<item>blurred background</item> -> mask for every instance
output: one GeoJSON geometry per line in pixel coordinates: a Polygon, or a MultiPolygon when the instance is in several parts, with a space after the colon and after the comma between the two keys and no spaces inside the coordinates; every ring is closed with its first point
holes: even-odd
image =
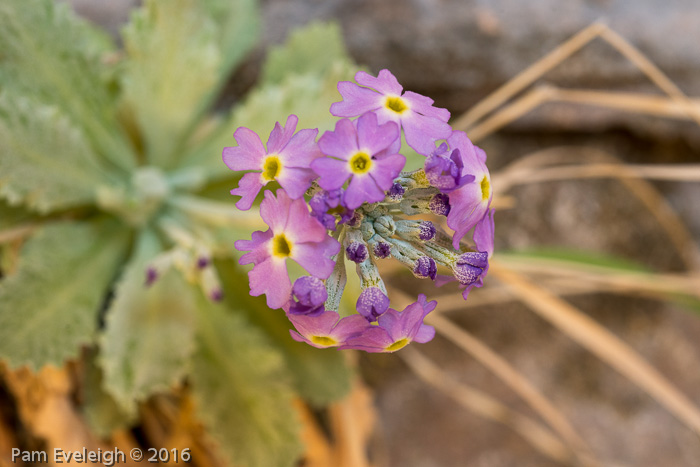
{"type": "MultiPolygon", "coordinates": [[[[560,56],[556,66],[538,68],[539,76],[531,80],[535,89],[591,91],[580,95],[551,93],[536,106],[523,101],[514,116],[488,129],[468,120],[461,129],[478,129],[477,144],[485,149],[497,194],[496,252],[504,252],[503,264],[520,272],[522,277],[568,303],[625,342],[694,404],[700,404],[700,324],[698,315],[700,220],[700,184],[697,176],[653,171],[655,167],[700,163],[700,101],[690,98],[684,107],[671,98],[612,43],[597,37],[569,56],[560,56]],[[590,176],[544,173],[551,165],[578,167],[582,163],[622,164],[651,175],[632,180],[650,180],[632,187],[608,168],[590,176]],[[618,271],[648,272],[644,279],[615,287],[618,271]],[[679,290],[661,286],[676,277],[688,282],[684,293],[693,300],[678,300],[679,290]],[[613,279],[590,279],[601,271],[587,268],[605,268],[613,279]],[[658,96],[647,102],[634,96],[658,96]],[[611,96],[626,96],[618,105],[611,96]]],[[[479,467],[581,465],[585,456],[572,460],[535,447],[523,435],[515,413],[534,418],[540,415],[503,380],[475,346],[460,347],[450,325],[467,332],[529,382],[569,421],[600,466],[700,466],[700,441],[697,434],[654,397],[590,351],[587,347],[536,313],[509,286],[508,279],[495,274],[486,280],[486,288],[473,291],[467,306],[453,300],[442,300],[436,340],[404,355],[354,355],[369,402],[361,407],[370,422],[360,431],[363,459],[349,460],[347,465],[432,467],[467,466],[479,467]],[[474,393],[450,391],[430,384],[428,374],[449,378],[447,386],[475,389],[503,404],[501,409],[492,409],[474,393]],[[438,373],[420,373],[425,357],[437,365],[438,373]]],[[[453,123],[497,89],[597,20],[632,44],[688,96],[700,96],[700,3],[693,0],[654,1],[598,0],[509,2],[504,0],[327,0],[262,0],[262,40],[233,73],[216,104],[221,110],[235,105],[257,84],[268,48],[283,43],[291,31],[314,20],[338,21],[351,58],[374,73],[388,67],[405,88],[432,97],[438,106],[451,110],[453,123]]],[[[134,0],[67,0],[77,12],[115,36],[139,2],[134,0]]],[[[412,286],[399,274],[388,282],[399,291],[412,286]]],[[[509,96],[509,103],[534,88],[527,85],[509,96]]],[[[334,425],[325,422],[332,438],[334,425]]],[[[457,293],[446,288],[439,294],[457,293]]]]}

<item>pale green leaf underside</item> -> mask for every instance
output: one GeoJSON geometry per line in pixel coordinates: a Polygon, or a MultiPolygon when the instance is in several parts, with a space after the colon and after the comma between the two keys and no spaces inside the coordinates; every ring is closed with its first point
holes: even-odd
{"type": "Polygon", "coordinates": [[[223,132],[195,153],[190,154],[187,163],[205,171],[210,178],[221,178],[236,175],[222,162],[222,151],[224,147],[237,145],[232,134],[236,128],[243,126],[257,132],[264,144],[276,122],[285,123],[288,116],[293,113],[299,117],[297,130],[308,128],[319,128],[319,136],[325,131],[333,129],[336,118],[329,113],[330,104],[341,100],[337,88],[337,81],[351,79],[357,69],[354,65],[341,62],[337,62],[330,67],[330,71],[325,75],[308,74],[304,75],[292,75],[280,84],[267,85],[251,92],[245,102],[234,110],[231,116],[223,126],[230,131],[223,132]]]}
{"type": "Polygon", "coordinates": [[[110,184],[109,176],[97,166],[91,149],[82,132],[54,107],[49,107],[28,99],[1,92],[0,97],[0,196],[13,204],[23,204],[34,210],[45,212],[82,204],[93,203],[98,185],[110,184]]]}
{"type": "Polygon", "coordinates": [[[85,374],[83,382],[83,395],[82,412],[91,429],[101,438],[105,438],[111,435],[114,430],[127,428],[136,421],[134,417],[124,411],[109,393],[104,390],[102,372],[96,361],[97,354],[96,350],[92,350],[87,357],[85,363],[85,374]]]}
{"type": "Polygon", "coordinates": [[[125,168],[133,167],[135,161],[117,121],[115,109],[116,99],[107,89],[103,55],[113,47],[105,37],[83,20],[77,18],[67,5],[50,0],[2,0],[0,7],[0,88],[11,94],[29,96],[45,105],[56,107],[84,132],[86,138],[99,154],[118,167],[125,168]]]}
{"type": "Polygon", "coordinates": [[[33,217],[32,213],[26,210],[21,207],[8,205],[5,201],[0,200],[0,231],[18,226],[20,224],[27,221],[33,217]]]}
{"type": "Polygon", "coordinates": [[[283,363],[282,357],[267,341],[259,330],[249,324],[241,314],[227,312],[224,308],[202,300],[198,321],[197,348],[193,359],[191,381],[199,415],[222,450],[227,456],[232,465],[251,467],[282,467],[295,465],[302,451],[298,436],[299,422],[292,404],[293,394],[283,363]]]}
{"type": "Polygon", "coordinates": [[[337,23],[313,23],[305,27],[292,32],[283,46],[272,48],[268,54],[263,70],[261,85],[280,84],[289,76],[296,75],[312,74],[323,76],[331,72],[333,64],[340,61],[347,63],[352,62],[345,48],[340,27],[337,23]]]}
{"type": "Polygon", "coordinates": [[[173,155],[181,133],[189,123],[200,102],[217,82],[221,58],[217,42],[217,24],[201,10],[197,0],[148,0],[143,7],[134,14],[123,34],[128,56],[123,77],[124,99],[133,110],[144,134],[147,156],[153,164],[163,167],[170,167],[175,162],[173,155]]]}
{"type": "Polygon", "coordinates": [[[149,287],[145,286],[146,271],[150,261],[160,252],[161,246],[154,234],[145,230],[141,235],[136,251],[116,287],[115,298],[107,313],[104,333],[100,336],[101,352],[100,363],[104,373],[104,384],[106,389],[124,409],[133,414],[137,401],[144,399],[156,391],[169,389],[184,376],[188,360],[194,345],[195,299],[194,290],[176,269],[169,269],[149,287]]]}
{"type": "Polygon", "coordinates": [[[251,322],[265,331],[271,338],[271,342],[281,350],[285,360],[285,365],[289,369],[296,387],[302,397],[318,407],[339,399],[348,394],[352,372],[346,363],[342,352],[332,349],[321,350],[292,339],[289,331],[292,325],[282,311],[268,309],[264,296],[256,297],[250,296],[247,274],[236,264],[236,259],[218,261],[216,264],[224,285],[226,301],[233,306],[238,306],[251,322]]]}
{"type": "Polygon", "coordinates": [[[285,123],[288,116],[293,113],[300,118],[296,129],[319,128],[319,137],[324,131],[333,129],[336,119],[329,111],[330,104],[341,100],[337,88],[337,81],[352,79],[358,67],[350,60],[342,46],[342,40],[338,26],[331,24],[313,24],[293,33],[286,45],[272,51],[263,67],[267,77],[248,96],[244,103],[238,106],[226,120],[219,123],[220,131],[205,144],[188,154],[185,164],[205,171],[208,177],[222,178],[234,175],[222,162],[222,151],[224,147],[236,145],[232,135],[236,128],[243,126],[257,132],[264,143],[276,122],[285,123]],[[310,47],[314,50],[327,45],[327,49],[310,59],[304,47],[310,47]]]}
{"type": "Polygon", "coordinates": [[[222,56],[222,63],[220,71],[224,76],[242,60],[255,44],[258,38],[260,26],[260,14],[257,0],[200,0],[207,13],[217,24],[220,48],[222,56]]]}
{"type": "Polygon", "coordinates": [[[63,222],[44,227],[25,245],[21,255],[19,267],[15,273],[0,282],[0,359],[8,360],[12,368],[26,364],[35,369],[48,364],[59,366],[67,359],[77,356],[81,345],[93,341],[97,322],[97,316],[118,266],[124,255],[127,237],[126,232],[112,222],[89,223],[63,222]]]}

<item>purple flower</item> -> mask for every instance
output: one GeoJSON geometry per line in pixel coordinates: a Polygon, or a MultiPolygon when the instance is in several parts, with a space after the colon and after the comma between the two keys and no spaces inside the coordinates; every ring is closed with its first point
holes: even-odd
{"type": "Polygon", "coordinates": [[[494,252],[494,216],[495,210],[492,209],[475,225],[473,239],[479,252],[470,252],[460,255],[453,268],[454,277],[448,276],[438,275],[435,282],[438,287],[452,281],[457,280],[460,284],[460,288],[463,289],[462,296],[466,300],[470,291],[475,287],[479,288],[483,286],[483,281],[488,272],[489,266],[488,260],[494,252]]]}
{"type": "Polygon", "coordinates": [[[293,297],[297,299],[291,302],[288,312],[290,314],[298,315],[317,316],[325,311],[324,304],[328,296],[324,283],[318,278],[311,276],[303,276],[296,280],[292,289],[293,297]]]}
{"type": "Polygon", "coordinates": [[[328,191],[322,190],[315,193],[309,201],[309,205],[312,211],[311,215],[316,218],[329,230],[336,230],[336,215],[340,216],[339,224],[346,223],[352,219],[354,214],[354,210],[348,209],[342,205],[342,201],[344,193],[342,189],[328,191]]]}
{"type": "Polygon", "coordinates": [[[400,184],[398,183],[394,183],[387,193],[387,195],[391,200],[396,201],[400,201],[403,197],[405,191],[404,187],[400,184]]]}
{"type": "Polygon", "coordinates": [[[368,287],[363,290],[358,298],[356,306],[357,310],[367,321],[372,322],[376,321],[379,316],[386,312],[389,306],[389,299],[379,287],[368,287]]]}
{"type": "Polygon", "coordinates": [[[483,251],[487,253],[489,258],[492,256],[494,249],[494,238],[495,230],[494,219],[495,209],[490,209],[483,218],[479,221],[475,227],[473,237],[476,247],[479,251],[483,251]]]}
{"type": "Polygon", "coordinates": [[[293,339],[300,342],[305,342],[315,347],[320,348],[336,347],[343,346],[349,339],[362,334],[369,325],[365,319],[359,315],[348,316],[341,319],[337,312],[329,311],[325,311],[316,316],[300,315],[289,315],[287,316],[297,330],[289,330],[293,339]]]}
{"type": "Polygon", "coordinates": [[[413,273],[416,277],[423,278],[429,278],[433,281],[436,277],[437,273],[437,265],[434,259],[427,256],[420,256],[416,261],[413,269],[413,273]]]}
{"type": "Polygon", "coordinates": [[[464,177],[470,175],[474,177],[473,181],[462,185],[448,193],[450,209],[447,215],[447,225],[455,232],[453,238],[453,248],[458,249],[461,240],[479,221],[483,219],[489,208],[493,194],[488,170],[485,164],[486,158],[485,152],[472,144],[464,132],[454,131],[447,141],[451,149],[459,149],[462,167],[460,176],[464,177]]]}
{"type": "Polygon", "coordinates": [[[304,199],[291,200],[285,191],[280,188],[276,197],[269,191],[265,192],[265,199],[261,202],[260,213],[262,218],[270,228],[266,232],[258,231],[252,233],[252,240],[237,240],[234,246],[240,251],[251,251],[241,257],[239,262],[243,265],[253,263],[254,267],[248,274],[250,279],[251,295],[256,296],[266,294],[269,308],[279,308],[287,304],[290,299],[292,289],[285,262],[290,257],[311,274],[322,279],[329,277],[335,264],[330,258],[341,250],[338,241],[328,236],[326,230],[319,221],[311,217],[304,199]]]}
{"type": "Polygon", "coordinates": [[[391,146],[399,137],[399,130],[396,124],[391,121],[379,126],[376,114],[367,113],[354,122],[344,118],[337,122],[334,131],[324,133],[318,144],[322,152],[328,156],[314,160],[310,167],[319,175],[318,184],[325,190],[338,190],[350,178],[350,182],[344,194],[344,205],[350,209],[355,209],[365,202],[378,202],[384,199],[386,191],[392,187],[394,178],[400,173],[405,164],[405,156],[391,152],[391,146]]]}
{"type": "Polygon", "coordinates": [[[358,264],[364,262],[368,257],[368,251],[366,245],[362,243],[358,242],[352,242],[346,247],[346,252],[348,259],[358,264]]]}
{"type": "Polygon", "coordinates": [[[241,196],[236,205],[240,210],[249,210],[260,190],[269,182],[276,181],[284,188],[292,199],[297,199],[303,196],[316,176],[309,167],[311,162],[322,155],[319,150],[315,141],[318,129],[304,129],[294,134],[298,120],[297,115],[290,115],[283,129],[278,122],[270,134],[266,150],[256,133],[245,127],[238,128],[233,135],[239,146],[223,148],[223,161],[232,171],[247,170],[254,171],[243,175],[237,188],[231,190],[231,194],[241,196]]]}
{"type": "Polygon", "coordinates": [[[451,210],[450,200],[448,195],[440,193],[438,193],[430,200],[429,204],[429,208],[433,213],[437,215],[448,216],[451,210]]]}
{"type": "Polygon", "coordinates": [[[146,277],[144,283],[145,287],[150,287],[157,280],[159,276],[157,269],[153,267],[148,267],[146,270],[146,277]]]}
{"type": "Polygon", "coordinates": [[[432,99],[410,91],[403,92],[403,88],[389,71],[385,69],[379,72],[378,77],[374,77],[362,71],[356,72],[355,79],[357,84],[347,81],[338,82],[338,90],[343,97],[343,101],[332,104],[330,110],[333,115],[341,117],[356,117],[371,111],[376,113],[381,124],[390,121],[396,122],[404,131],[407,143],[418,152],[425,155],[431,154],[435,149],[435,141],[447,138],[451,132],[451,127],[446,123],[451,115],[446,109],[434,107],[432,99]]]}
{"type": "Polygon", "coordinates": [[[391,308],[378,318],[378,326],[372,326],[368,328],[360,335],[349,339],[343,348],[350,348],[362,350],[369,352],[394,352],[404,347],[411,342],[426,343],[433,339],[436,330],[431,326],[423,324],[424,317],[436,308],[437,301],[427,302],[425,295],[420,294],[417,301],[409,305],[401,313],[391,308]]]}
{"type": "Polygon", "coordinates": [[[460,284],[469,286],[477,282],[481,277],[483,272],[488,266],[488,254],[485,252],[467,252],[460,255],[452,267],[454,275],[460,284]]]}
{"type": "Polygon", "coordinates": [[[448,193],[457,189],[467,183],[473,182],[475,178],[472,174],[463,174],[464,165],[459,148],[452,150],[449,156],[447,154],[449,151],[446,143],[442,143],[431,155],[427,157],[424,170],[427,178],[431,185],[439,189],[443,193],[448,193]]]}
{"type": "Polygon", "coordinates": [[[391,247],[389,243],[382,241],[374,243],[373,252],[376,257],[382,259],[389,257],[391,253],[391,247]]]}

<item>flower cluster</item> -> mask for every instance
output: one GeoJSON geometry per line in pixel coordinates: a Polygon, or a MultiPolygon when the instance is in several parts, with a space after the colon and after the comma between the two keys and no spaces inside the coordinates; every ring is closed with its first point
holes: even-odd
{"type": "Polygon", "coordinates": [[[281,186],[275,193],[266,190],[259,211],[269,230],[253,232],[251,240],[238,240],[234,246],[245,253],[239,263],[254,265],[249,274],[251,296],[265,295],[269,307],[283,309],[296,330],[290,331],[293,338],[319,348],[361,349],[370,352],[393,352],[413,341],[425,344],[433,338],[435,330],[422,321],[437,305],[422,294],[401,312],[390,307],[390,300],[377,266],[380,261],[397,260],[419,278],[433,280],[438,286],[454,280],[462,286],[464,299],[472,288],[482,286],[493,250],[494,231],[491,184],[484,151],[472,144],[464,132],[453,131],[447,122],[451,114],[445,109],[434,107],[431,99],[403,89],[391,72],[382,69],[376,77],[358,71],[354,82],[337,83],[343,101],[332,104],[330,114],[340,118],[333,129],[317,139],[318,129],[296,130],[298,118],[291,114],[284,127],[275,125],[265,147],[258,135],[246,128],[238,128],[234,134],[238,146],[224,148],[223,160],[232,171],[248,171],[231,193],[240,197],[236,204],[239,209],[249,210],[260,190],[272,181],[281,186]],[[355,263],[362,290],[356,302],[356,314],[342,317],[338,312],[346,281],[346,259],[355,263]],[[406,159],[401,153],[402,133],[408,146],[425,157],[424,167],[404,172],[406,159]],[[309,273],[291,282],[286,264],[291,258],[309,273]],[[437,274],[441,268],[450,274],[437,274]]]}

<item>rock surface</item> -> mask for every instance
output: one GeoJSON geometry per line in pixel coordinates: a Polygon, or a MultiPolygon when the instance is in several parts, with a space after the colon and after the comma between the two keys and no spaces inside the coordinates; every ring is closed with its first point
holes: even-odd
{"type": "MultiPolygon", "coordinates": [[[[467,110],[491,92],[573,35],[596,20],[602,20],[641,51],[669,76],[688,95],[700,96],[700,9],[700,3],[695,0],[673,0],[662,2],[651,0],[541,0],[526,2],[493,0],[263,0],[264,27],[262,44],[237,76],[239,83],[230,87],[233,93],[242,93],[250,86],[257,75],[265,48],[269,45],[283,42],[290,30],[314,20],[335,20],[340,22],[351,56],[375,72],[383,68],[389,68],[406,88],[429,95],[456,116],[467,110]]],[[[636,67],[599,38],[539,80],[565,87],[660,93],[636,67]]],[[[661,118],[643,118],[617,111],[573,112],[570,104],[549,104],[518,121],[513,127],[535,129],[598,130],[621,126],[656,137],[671,138],[681,135],[700,148],[700,133],[695,125],[671,125],[661,118]]],[[[78,11],[116,34],[129,11],[140,0],[61,0],[71,2],[78,11]]]]}

